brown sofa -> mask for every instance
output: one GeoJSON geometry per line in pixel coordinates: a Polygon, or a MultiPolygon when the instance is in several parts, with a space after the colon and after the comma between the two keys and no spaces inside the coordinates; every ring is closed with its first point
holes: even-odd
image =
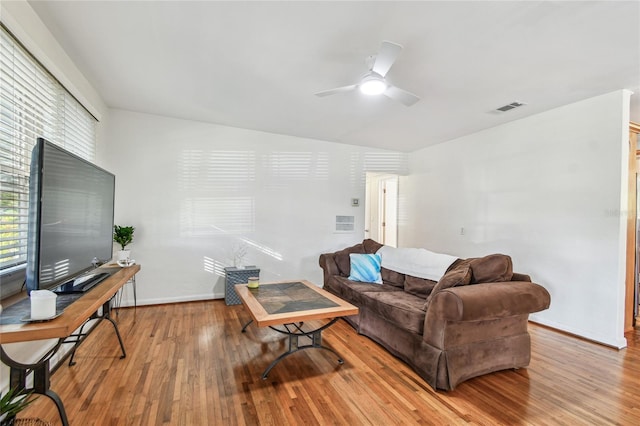
{"type": "Polygon", "coordinates": [[[531,355],[530,338],[527,328],[529,313],[548,309],[550,302],[549,293],[540,285],[532,283],[529,276],[512,272],[511,257],[498,254],[480,258],[456,260],[438,282],[418,278],[381,268],[382,284],[352,281],[348,279],[350,272],[350,253],[375,253],[382,245],[372,240],[366,240],[361,243],[333,253],[320,254],[319,263],[324,273],[324,289],[359,307],[359,315],[345,318],[359,333],[372,339],[409,365],[435,389],[452,390],[458,384],[473,377],[505,369],[527,367],[531,355]]]}

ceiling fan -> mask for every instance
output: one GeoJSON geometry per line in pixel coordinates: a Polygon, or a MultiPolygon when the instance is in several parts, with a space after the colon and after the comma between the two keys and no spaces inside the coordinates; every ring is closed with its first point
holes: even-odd
{"type": "Polygon", "coordinates": [[[383,41],[380,49],[377,55],[370,57],[372,63],[368,72],[364,74],[359,82],[351,85],[315,93],[316,96],[322,97],[339,93],[352,91],[358,89],[363,93],[369,95],[378,95],[382,94],[407,106],[411,106],[421,99],[418,96],[390,84],[386,81],[385,77],[402,49],[402,45],[388,41],[383,41]]]}

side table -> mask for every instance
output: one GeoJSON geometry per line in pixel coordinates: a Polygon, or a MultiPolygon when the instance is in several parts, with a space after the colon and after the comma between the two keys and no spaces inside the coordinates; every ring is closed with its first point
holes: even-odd
{"type": "Polygon", "coordinates": [[[248,278],[253,277],[259,277],[260,269],[253,265],[241,269],[234,267],[225,267],[225,301],[226,305],[236,305],[241,304],[241,301],[235,290],[234,286],[237,284],[245,284],[248,282],[248,278]]]}

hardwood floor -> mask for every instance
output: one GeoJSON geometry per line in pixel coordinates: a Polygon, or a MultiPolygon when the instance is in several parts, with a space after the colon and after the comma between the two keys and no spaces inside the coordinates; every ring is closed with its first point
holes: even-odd
{"type": "MultiPolygon", "coordinates": [[[[528,368],[495,373],[467,381],[451,392],[435,392],[409,368],[368,338],[358,335],[345,321],[340,321],[323,333],[323,343],[335,349],[346,361],[341,366],[329,351],[307,350],[294,354],[275,367],[264,382],[260,377],[262,372],[277,355],[285,350],[285,337],[267,328],[260,329],[251,324],[245,334],[239,331],[249,318],[241,306],[226,306],[222,300],[122,309],[117,318],[127,351],[126,359],[119,359],[120,352],[113,329],[108,323],[102,323],[77,352],[75,367],[62,366],[52,377],[51,386],[64,401],[71,425],[210,425],[363,424],[386,425],[401,424],[452,425],[575,425],[640,424],[640,334],[636,331],[628,336],[629,348],[619,351],[575,338],[532,324],[532,362],[528,368]]],[[[54,405],[47,398],[41,397],[19,417],[40,417],[60,425],[54,405]]]]}

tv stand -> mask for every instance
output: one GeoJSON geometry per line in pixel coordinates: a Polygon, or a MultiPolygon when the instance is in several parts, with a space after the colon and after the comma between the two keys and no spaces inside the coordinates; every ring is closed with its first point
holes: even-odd
{"type": "MultiPolygon", "coordinates": [[[[126,356],[123,343],[116,324],[110,316],[111,301],[117,293],[140,269],[140,264],[125,268],[115,267],[116,272],[112,273],[90,292],[80,295],[68,305],[60,316],[50,321],[24,324],[23,322],[0,325],[0,360],[10,367],[10,373],[9,382],[10,388],[25,389],[48,397],[54,402],[58,410],[63,426],[69,425],[64,406],[60,398],[50,387],[50,377],[52,373],[50,366],[50,360],[64,343],[74,343],[73,349],[65,357],[71,356],[70,366],[74,364],[73,359],[79,346],[95,327],[84,333],[84,325],[91,319],[105,319],[112,323],[122,351],[121,359],[126,356]],[[58,339],[57,344],[37,361],[27,364],[12,359],[5,351],[3,344],[39,340],[44,339],[58,339]],[[27,376],[33,371],[33,387],[27,387],[27,376]],[[102,314],[97,313],[102,307],[102,314]],[[79,333],[74,332],[79,329],[79,333]]],[[[29,307],[29,299],[20,301],[16,304],[25,303],[29,307]]],[[[109,267],[103,267],[104,271],[109,267]]],[[[64,296],[68,298],[73,296],[64,296]]]]}

